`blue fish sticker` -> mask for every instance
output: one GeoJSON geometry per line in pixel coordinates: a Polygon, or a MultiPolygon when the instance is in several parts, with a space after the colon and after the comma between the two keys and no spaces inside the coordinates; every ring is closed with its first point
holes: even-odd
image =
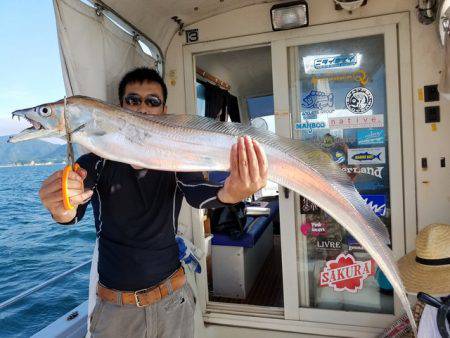
{"type": "Polygon", "coordinates": [[[348,149],[347,154],[348,152],[348,164],[352,165],[365,164],[384,164],[386,160],[385,147],[377,147],[375,148],[356,148],[348,149]]]}
{"type": "Polygon", "coordinates": [[[312,90],[308,95],[303,98],[302,107],[307,109],[326,110],[333,110],[334,106],[334,93],[327,93],[320,91],[312,90]]]}
{"type": "Polygon", "coordinates": [[[363,152],[365,153],[360,153],[356,154],[351,157],[353,160],[362,161],[371,161],[375,159],[377,159],[381,161],[381,157],[382,153],[375,154],[367,152],[363,152]]]}
{"type": "Polygon", "coordinates": [[[357,130],[357,141],[358,145],[367,145],[384,144],[385,140],[385,134],[384,129],[359,129],[361,130],[357,130]]]}

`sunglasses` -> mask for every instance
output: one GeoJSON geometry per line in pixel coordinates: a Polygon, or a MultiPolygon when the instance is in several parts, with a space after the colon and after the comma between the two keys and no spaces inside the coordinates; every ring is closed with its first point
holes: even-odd
{"type": "Polygon", "coordinates": [[[158,107],[162,105],[163,103],[161,99],[156,96],[152,95],[148,95],[143,101],[142,97],[140,95],[136,94],[128,94],[128,95],[124,97],[124,100],[128,106],[138,106],[142,104],[142,100],[145,104],[150,107],[158,107]]]}

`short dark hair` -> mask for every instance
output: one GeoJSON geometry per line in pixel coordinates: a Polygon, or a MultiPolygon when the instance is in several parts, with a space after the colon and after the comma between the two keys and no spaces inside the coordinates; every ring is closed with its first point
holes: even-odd
{"type": "Polygon", "coordinates": [[[162,88],[164,104],[167,100],[168,91],[167,93],[167,87],[163,79],[156,70],[146,67],[141,67],[133,70],[124,75],[124,76],[120,82],[118,91],[120,104],[122,105],[125,91],[125,88],[127,84],[138,82],[138,83],[142,83],[146,81],[159,83],[162,88]]]}

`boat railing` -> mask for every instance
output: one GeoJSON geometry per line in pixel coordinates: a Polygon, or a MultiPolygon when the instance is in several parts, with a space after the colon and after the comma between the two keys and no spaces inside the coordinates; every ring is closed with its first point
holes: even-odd
{"type": "Polygon", "coordinates": [[[42,283],[23,292],[18,295],[11,298],[1,303],[0,304],[0,310],[5,308],[16,303],[29,295],[34,293],[39,290],[63,278],[68,275],[73,273],[79,270],[90,263],[91,263],[91,260],[88,260],[50,279],[42,283]]]}

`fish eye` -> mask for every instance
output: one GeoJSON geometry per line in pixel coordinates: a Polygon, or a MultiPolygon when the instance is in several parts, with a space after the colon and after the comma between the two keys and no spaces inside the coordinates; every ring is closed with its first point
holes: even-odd
{"type": "Polygon", "coordinates": [[[39,115],[43,116],[44,117],[48,117],[50,116],[52,112],[50,107],[46,106],[44,106],[39,108],[39,115]]]}

